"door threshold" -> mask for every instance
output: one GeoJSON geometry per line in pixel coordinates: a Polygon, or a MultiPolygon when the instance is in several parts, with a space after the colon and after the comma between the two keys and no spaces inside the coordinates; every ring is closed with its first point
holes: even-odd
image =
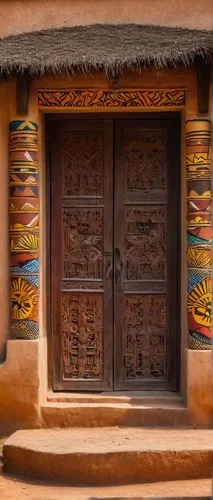
{"type": "Polygon", "coordinates": [[[164,391],[127,391],[105,392],[93,393],[73,392],[58,392],[48,391],[47,396],[47,402],[76,403],[127,403],[134,404],[134,403],[141,404],[145,403],[156,404],[163,404],[182,403],[183,399],[180,394],[176,392],[164,391]]]}

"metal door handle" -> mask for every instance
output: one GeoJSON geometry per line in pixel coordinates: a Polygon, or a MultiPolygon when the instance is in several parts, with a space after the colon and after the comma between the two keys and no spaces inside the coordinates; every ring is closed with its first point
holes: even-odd
{"type": "Polygon", "coordinates": [[[120,249],[116,247],[115,250],[115,284],[119,284],[121,281],[123,265],[121,258],[120,251],[120,249]]]}
{"type": "Polygon", "coordinates": [[[109,279],[111,277],[112,271],[112,257],[108,256],[106,256],[106,260],[105,269],[106,279],[109,279]]]}

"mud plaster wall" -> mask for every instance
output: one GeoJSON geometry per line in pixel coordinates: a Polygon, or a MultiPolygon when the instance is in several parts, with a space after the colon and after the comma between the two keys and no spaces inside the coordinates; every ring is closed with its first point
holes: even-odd
{"type": "Polygon", "coordinates": [[[0,242],[0,319],[1,317],[0,326],[0,362],[3,361],[5,354],[6,341],[8,329],[9,305],[9,282],[8,269],[9,263],[8,240],[8,122],[9,118],[8,99],[8,91],[7,86],[1,83],[0,86],[0,144],[1,158],[0,181],[0,235],[1,233],[0,242]]]}
{"type": "MultiPolygon", "coordinates": [[[[40,417],[40,406],[46,395],[48,375],[46,349],[46,343],[44,337],[49,337],[46,314],[46,292],[45,273],[41,273],[41,292],[40,296],[41,312],[41,337],[39,341],[15,340],[9,340],[7,348],[7,357],[5,363],[0,365],[0,391],[1,425],[2,429],[7,432],[20,427],[29,427],[42,425],[40,417]]],[[[185,200],[184,202],[185,184],[184,153],[184,127],[185,119],[192,119],[197,116],[196,93],[196,81],[194,72],[191,70],[175,71],[169,72],[145,72],[138,76],[136,81],[132,74],[126,75],[120,82],[123,87],[139,86],[143,81],[143,87],[172,87],[187,88],[187,112],[183,112],[182,149],[183,162],[182,169],[182,288],[182,300],[181,326],[182,334],[182,393],[186,394],[191,415],[192,423],[196,421],[196,425],[209,425],[213,407],[213,403],[209,396],[211,389],[208,381],[212,379],[211,352],[190,351],[190,359],[185,349],[187,338],[186,303],[186,264],[185,259],[186,241],[185,200]],[[197,376],[197,365],[202,366],[202,377],[197,376]],[[186,377],[185,365],[188,369],[186,377]],[[208,386],[210,390],[204,390],[208,386]],[[206,395],[204,404],[204,394],[206,395]]],[[[7,222],[8,200],[8,125],[11,120],[16,120],[22,118],[16,115],[15,98],[15,82],[11,80],[0,85],[0,129],[2,133],[0,137],[2,149],[2,168],[0,172],[0,187],[2,196],[0,198],[0,222],[2,230],[0,243],[2,250],[0,254],[0,290],[3,291],[1,304],[0,341],[4,344],[8,333],[8,244],[8,229],[7,222]]],[[[46,236],[45,189],[45,165],[44,115],[38,110],[37,101],[37,88],[96,87],[100,85],[106,88],[109,84],[100,73],[88,77],[77,75],[71,79],[45,78],[32,82],[29,107],[28,119],[38,123],[39,137],[39,161],[41,177],[41,214],[41,269],[46,269],[47,258],[45,240],[46,236]]],[[[51,359],[49,359],[49,386],[51,389],[51,359]]]]}
{"type": "Polygon", "coordinates": [[[127,23],[154,24],[168,26],[179,26],[191,28],[206,29],[213,29],[213,0],[178,0],[169,0],[133,0],[67,0],[38,0],[1,0],[0,7],[0,36],[36,30],[46,29],[52,27],[56,27],[98,23],[127,23]]]}

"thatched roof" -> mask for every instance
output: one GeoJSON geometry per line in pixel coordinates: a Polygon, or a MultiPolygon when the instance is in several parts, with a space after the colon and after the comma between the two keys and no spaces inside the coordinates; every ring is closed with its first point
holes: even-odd
{"type": "Polygon", "coordinates": [[[6,74],[28,70],[32,75],[63,72],[72,72],[78,69],[85,71],[96,69],[102,69],[113,74],[126,68],[132,68],[144,66],[153,66],[158,68],[175,66],[181,64],[188,65],[192,64],[198,55],[207,60],[211,58],[213,46],[213,31],[192,30],[179,28],[125,24],[127,25],[101,25],[79,26],[26,33],[7,37],[0,39],[0,71],[6,74]]]}

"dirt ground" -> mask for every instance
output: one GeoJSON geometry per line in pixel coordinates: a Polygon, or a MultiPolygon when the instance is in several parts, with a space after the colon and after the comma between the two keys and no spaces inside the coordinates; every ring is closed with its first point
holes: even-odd
{"type": "Polygon", "coordinates": [[[206,496],[211,496],[212,484],[211,480],[205,479],[206,480],[183,481],[150,484],[125,486],[88,488],[63,486],[53,484],[48,485],[38,481],[24,481],[18,478],[14,478],[7,475],[0,474],[0,499],[3,500],[86,500],[92,500],[116,498],[116,499],[123,498],[142,500],[143,498],[158,497],[162,498],[166,496],[174,497],[178,496],[191,497],[196,496],[199,498],[206,496]]]}

